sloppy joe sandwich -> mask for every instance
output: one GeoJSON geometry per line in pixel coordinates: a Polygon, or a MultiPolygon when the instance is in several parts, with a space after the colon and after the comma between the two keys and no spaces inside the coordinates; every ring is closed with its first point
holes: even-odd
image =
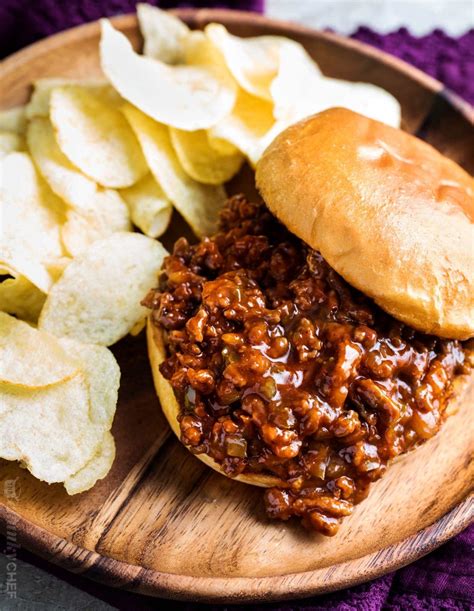
{"type": "Polygon", "coordinates": [[[175,433],[194,454],[229,477],[267,488],[264,494],[267,514],[274,519],[301,518],[305,526],[327,535],[335,535],[343,518],[367,495],[371,483],[381,478],[391,460],[433,437],[454,407],[470,376],[472,355],[469,339],[474,336],[473,245],[474,181],[464,170],[418,138],[347,110],[334,108],[297,123],[279,135],[257,164],[256,182],[265,203],[251,203],[242,196],[231,197],[221,212],[219,232],[192,245],[182,238],[175,243],[173,254],[166,258],[157,285],[143,302],[152,309],[148,329],[149,352],[157,391],[164,412],[175,433]]]}

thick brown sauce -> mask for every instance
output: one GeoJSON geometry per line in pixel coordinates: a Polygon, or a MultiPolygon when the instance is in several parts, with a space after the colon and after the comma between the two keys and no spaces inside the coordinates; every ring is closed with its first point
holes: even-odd
{"type": "Polygon", "coordinates": [[[221,232],[191,247],[184,238],[177,241],[173,254],[166,259],[159,287],[148,295],[145,304],[153,309],[153,321],[166,331],[168,357],[161,367],[162,374],[171,382],[181,407],[180,422],[182,440],[194,453],[206,453],[216,460],[230,476],[246,473],[263,473],[279,476],[282,486],[265,491],[266,512],[273,518],[301,517],[305,525],[327,535],[335,535],[341,521],[368,492],[368,485],[382,476],[389,460],[434,435],[443,421],[454,377],[468,371],[467,352],[461,343],[423,335],[393,319],[342,280],[319,255],[286,230],[262,205],[251,204],[242,197],[233,197],[221,213],[221,232]]]}

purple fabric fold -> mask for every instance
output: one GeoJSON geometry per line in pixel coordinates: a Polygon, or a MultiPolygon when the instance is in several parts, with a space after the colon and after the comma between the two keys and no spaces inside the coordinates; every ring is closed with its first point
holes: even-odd
{"type": "MultiPolygon", "coordinates": [[[[252,609],[289,610],[379,611],[383,609],[404,610],[435,610],[442,609],[462,611],[474,608],[474,525],[463,533],[431,554],[407,567],[368,583],[343,591],[300,601],[262,605],[254,605],[252,609]]],[[[353,37],[397,56],[429,73],[468,101],[474,104],[474,29],[459,38],[451,37],[439,30],[422,37],[415,37],[406,28],[387,34],[380,34],[366,27],[361,27],[354,33],[353,37]]],[[[134,11],[136,0],[0,0],[0,57],[4,57],[28,44],[61,30],[106,16],[134,11]]],[[[89,582],[80,577],[67,574],[59,569],[50,569],[72,584],[119,608],[146,609],[162,605],[166,608],[170,603],[128,593],[124,593],[89,582]]],[[[180,6],[225,7],[259,11],[263,10],[263,0],[177,2],[170,0],[151,2],[165,8],[180,6]]],[[[174,609],[224,609],[224,607],[173,603],[174,609]]],[[[49,565],[35,558],[34,563],[44,568],[49,565]]],[[[234,607],[243,610],[250,607],[234,607]]],[[[29,559],[28,553],[20,552],[29,559]]]]}
{"type": "Polygon", "coordinates": [[[424,36],[418,37],[410,33],[409,29],[405,28],[386,34],[380,34],[367,27],[361,27],[351,36],[358,40],[372,45],[382,50],[392,54],[419,68],[444,83],[447,87],[474,105],[474,28],[457,38],[450,36],[441,30],[436,30],[424,36]]]}
{"type": "MultiPolygon", "coordinates": [[[[141,0],[0,0],[0,59],[25,46],[40,39],[65,29],[106,17],[134,12],[136,4],[141,0]]],[[[229,8],[241,10],[262,12],[264,0],[197,0],[190,1],[170,0],[153,0],[148,3],[165,9],[183,7],[212,8],[229,8]]]]}

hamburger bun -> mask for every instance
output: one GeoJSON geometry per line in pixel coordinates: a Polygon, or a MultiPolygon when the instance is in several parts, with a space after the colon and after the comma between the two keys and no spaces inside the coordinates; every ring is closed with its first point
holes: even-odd
{"type": "Polygon", "coordinates": [[[256,174],[257,185],[268,208],[292,232],[321,254],[332,267],[350,284],[371,298],[384,310],[396,318],[420,331],[446,338],[465,340],[474,335],[474,180],[455,163],[442,155],[428,144],[406,133],[342,108],[334,108],[315,115],[292,126],[280,134],[267,149],[258,164],[256,174]]]}
{"type": "MultiPolygon", "coordinates": [[[[156,392],[163,412],[174,434],[180,439],[180,428],[178,420],[180,408],[171,385],[161,374],[159,367],[166,357],[166,351],[163,339],[163,331],[155,326],[149,316],[147,323],[147,336],[148,354],[156,392]]],[[[458,410],[468,386],[472,391],[473,374],[456,377],[453,383],[453,395],[447,406],[446,412],[448,416],[454,415],[458,410]]],[[[266,488],[285,485],[280,479],[271,475],[249,473],[240,475],[232,479],[248,484],[266,488]]],[[[208,466],[222,475],[229,477],[223,470],[221,466],[206,454],[196,454],[195,456],[208,466]]],[[[403,458],[405,454],[395,457],[392,462],[403,458]]]]}
{"type": "MultiPolygon", "coordinates": [[[[343,109],[333,109],[305,120],[283,132],[267,150],[257,167],[257,182],[266,204],[288,229],[316,250],[351,284],[372,298],[384,309],[395,317],[422,331],[446,337],[466,339],[474,333],[471,245],[474,189],[473,180],[453,162],[445,158],[428,145],[407,134],[343,109]]],[[[165,416],[177,437],[181,438],[178,417],[181,411],[172,387],[158,369],[166,357],[166,333],[149,317],[147,329],[148,350],[156,390],[165,416]]],[[[235,480],[263,487],[286,487],[286,483],[276,477],[263,474],[240,474],[235,480]]],[[[447,415],[455,412],[460,404],[458,398],[473,375],[462,375],[454,379],[453,394],[447,408],[447,415]]],[[[226,475],[221,466],[206,454],[196,454],[200,460],[221,474],[226,475]]]]}
{"type": "MultiPolygon", "coordinates": [[[[149,317],[147,324],[147,334],[148,352],[155,388],[164,414],[171,428],[179,440],[180,438],[180,428],[178,420],[178,416],[180,408],[175,396],[173,389],[168,381],[162,375],[159,369],[160,364],[165,360],[166,356],[165,346],[163,340],[162,331],[155,326],[149,317]]],[[[245,475],[240,475],[232,479],[245,483],[263,487],[271,487],[283,484],[279,478],[261,474],[247,474],[245,475]]],[[[227,476],[219,464],[206,454],[196,454],[197,457],[208,466],[223,475],[227,476]]]]}

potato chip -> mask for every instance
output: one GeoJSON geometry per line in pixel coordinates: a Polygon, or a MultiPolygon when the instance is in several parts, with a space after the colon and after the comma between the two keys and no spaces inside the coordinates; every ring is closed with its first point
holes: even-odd
{"type": "Polygon", "coordinates": [[[73,85],[54,89],[51,94],[50,114],[59,147],[69,160],[85,174],[104,187],[119,188],[127,187],[135,183],[146,174],[148,169],[135,136],[120,110],[111,103],[110,96],[101,89],[91,89],[73,85]]]}
{"type": "Polygon", "coordinates": [[[53,277],[48,271],[45,265],[39,262],[34,256],[25,246],[24,240],[15,239],[15,236],[6,238],[0,227],[0,275],[9,275],[13,277],[22,276],[44,293],[48,292],[54,281],[53,277]]]}
{"type": "Polygon", "coordinates": [[[26,116],[29,120],[35,117],[48,117],[50,109],[50,99],[52,91],[56,88],[68,85],[79,85],[83,87],[95,89],[99,88],[105,90],[114,102],[120,102],[120,96],[110,86],[104,79],[88,80],[57,78],[42,78],[34,82],[34,87],[32,95],[26,107],[26,116]]]}
{"type": "Polygon", "coordinates": [[[39,332],[28,324],[0,311],[0,384],[7,383],[23,387],[36,388],[48,386],[70,379],[76,375],[79,370],[75,362],[71,359],[55,337],[47,333],[39,332]]]}
{"type": "Polygon", "coordinates": [[[59,279],[67,266],[72,260],[69,256],[63,256],[61,257],[50,260],[46,260],[44,263],[45,267],[55,282],[59,279]]]}
{"type": "Polygon", "coordinates": [[[104,435],[109,431],[117,400],[119,377],[119,368],[111,352],[101,346],[84,346],[75,342],[67,346],[68,352],[80,369],[74,377],[50,386],[33,389],[8,385],[0,385],[0,457],[9,460],[20,460],[36,478],[52,483],[68,481],[71,477],[85,469],[104,443],[104,435]]]}
{"type": "Polygon", "coordinates": [[[87,250],[72,261],[56,284],[52,287],[40,316],[39,327],[56,335],[76,338],[89,342],[104,345],[111,345],[127,334],[136,323],[146,316],[146,309],[139,304],[150,288],[155,285],[157,273],[167,252],[160,243],[143,235],[132,233],[116,233],[107,238],[96,242],[87,250]]]}
{"type": "Polygon", "coordinates": [[[290,123],[294,121],[295,113],[293,107],[306,97],[308,90],[316,90],[322,79],[322,73],[317,65],[302,46],[296,43],[284,45],[279,49],[280,59],[278,73],[270,87],[271,96],[274,103],[274,113],[275,119],[290,123]]]}
{"type": "MultiPolygon", "coordinates": [[[[219,72],[222,78],[228,80],[235,88],[235,82],[231,74],[226,65],[221,53],[217,52],[214,46],[202,31],[198,30],[190,31],[188,36],[185,40],[185,63],[189,65],[208,67],[219,72]]],[[[207,130],[207,140],[212,149],[224,156],[237,155],[238,149],[229,142],[212,136],[207,130]]],[[[195,130],[200,132],[203,130],[195,130]]]]}
{"type": "Polygon", "coordinates": [[[303,118],[331,107],[344,107],[395,127],[399,127],[401,119],[401,108],[396,98],[383,89],[368,83],[356,83],[324,77],[317,66],[303,48],[299,45],[292,44],[282,47],[281,52],[279,73],[271,85],[271,91],[275,106],[275,117],[285,127],[303,118]]]}
{"type": "Polygon", "coordinates": [[[15,151],[20,151],[24,150],[25,146],[23,137],[19,134],[13,132],[5,131],[0,131],[0,160],[8,154],[15,151]]]}
{"type": "MultiPolygon", "coordinates": [[[[46,278],[46,283],[41,290],[25,276],[18,272],[18,268],[23,270],[31,275],[31,267],[18,266],[18,261],[7,269],[0,264],[0,274],[5,273],[12,277],[3,279],[0,283],[0,311],[12,314],[23,320],[33,323],[37,322],[40,313],[46,299],[46,295],[45,291],[55,282],[60,278],[64,270],[71,260],[69,257],[54,258],[51,262],[46,261],[44,265],[37,264],[40,270],[40,274],[46,278]]],[[[33,270],[37,269],[33,261],[33,270]]],[[[32,276],[35,277],[34,271],[32,276]]]]}
{"type": "Polygon", "coordinates": [[[68,210],[66,226],[62,228],[62,238],[68,251],[74,255],[81,251],[96,239],[109,235],[115,231],[126,231],[130,229],[127,207],[116,191],[99,188],[95,182],[80,172],[67,158],[61,151],[55,140],[53,129],[49,120],[44,118],[36,117],[29,124],[27,132],[28,145],[34,160],[41,173],[53,191],[72,207],[76,209],[76,215],[68,210]],[[77,227],[77,236],[72,235],[77,227]]]}
{"type": "Polygon", "coordinates": [[[6,110],[0,110],[0,130],[14,132],[20,134],[24,132],[26,125],[26,116],[25,111],[26,107],[22,105],[6,110]]]}
{"type": "Polygon", "coordinates": [[[33,157],[40,171],[52,189],[57,194],[75,210],[67,210],[65,223],[61,229],[61,239],[68,253],[75,256],[83,251],[96,240],[101,239],[117,231],[127,231],[131,229],[128,209],[125,203],[115,190],[99,188],[94,181],[80,172],[67,158],[62,152],[56,142],[53,129],[48,119],[37,117],[30,121],[27,132],[28,144],[33,157]]]}
{"type": "Polygon", "coordinates": [[[102,346],[84,343],[71,338],[63,337],[58,340],[60,345],[75,362],[80,371],[84,374],[88,385],[90,405],[89,414],[92,424],[103,427],[104,432],[110,430],[115,413],[121,374],[120,369],[111,351],[102,346]]]}
{"type": "Polygon", "coordinates": [[[235,81],[227,67],[224,59],[221,53],[217,51],[212,43],[202,30],[191,30],[183,42],[184,63],[191,66],[199,66],[220,67],[225,70],[230,78],[235,81]]]}
{"type": "Polygon", "coordinates": [[[273,116],[273,104],[250,95],[241,89],[238,94],[236,105],[232,112],[218,124],[209,130],[210,141],[214,143],[220,140],[229,142],[240,150],[248,159],[252,165],[256,164],[267,144],[265,138],[275,124],[275,120],[273,116]]]}
{"type": "Polygon", "coordinates": [[[88,490],[94,486],[97,481],[106,477],[111,468],[114,461],[116,452],[114,439],[111,433],[107,432],[104,436],[94,455],[85,466],[76,473],[65,479],[64,484],[66,491],[69,495],[74,495],[88,490]]]}
{"type": "Polygon", "coordinates": [[[150,173],[135,185],[121,191],[121,195],[129,207],[132,222],[146,235],[153,238],[160,237],[166,230],[172,217],[172,204],[154,178],[150,173]]]}
{"type": "Polygon", "coordinates": [[[280,58],[280,46],[288,44],[288,39],[276,36],[262,36],[247,38],[241,38],[230,34],[222,24],[212,23],[205,27],[206,35],[223,56],[230,71],[240,86],[251,95],[267,100],[271,100],[270,86],[278,71],[280,58]]]}
{"type": "Polygon", "coordinates": [[[146,319],[140,319],[130,330],[130,334],[131,336],[135,336],[139,335],[146,325],[146,319]]]}
{"type": "Polygon", "coordinates": [[[193,130],[209,128],[229,113],[234,104],[236,92],[232,82],[228,79],[224,78],[219,70],[213,70],[212,66],[204,68],[197,66],[170,66],[157,60],[136,54],[127,38],[113,28],[107,20],[102,20],[101,63],[103,71],[120,95],[155,120],[180,129],[193,130]]]}
{"type": "Polygon", "coordinates": [[[183,169],[172,146],[168,127],[156,122],[134,107],[126,105],[124,112],[139,140],[151,171],[157,181],[167,196],[198,236],[212,234],[216,228],[218,213],[226,198],[225,190],[220,186],[203,185],[189,177],[183,169]]]}
{"type": "MultiPolygon", "coordinates": [[[[191,66],[195,66],[208,68],[218,73],[222,79],[228,82],[229,86],[236,90],[236,96],[238,92],[235,81],[227,66],[221,53],[217,51],[213,44],[203,32],[199,30],[195,30],[190,32],[189,36],[185,40],[185,63],[191,66]]],[[[208,131],[208,139],[209,143],[215,150],[223,155],[230,155],[238,153],[238,149],[228,142],[215,138],[210,137],[208,131]]],[[[203,130],[194,130],[198,132],[203,130]]]]}
{"type": "Polygon", "coordinates": [[[96,183],[77,169],[61,151],[56,141],[53,128],[48,118],[36,117],[30,121],[27,130],[27,138],[28,146],[34,161],[42,175],[53,191],[69,205],[75,208],[83,209],[96,208],[94,202],[97,189],[96,183]]]}
{"type": "Polygon", "coordinates": [[[214,73],[218,74],[221,79],[226,82],[228,87],[237,92],[238,86],[226,63],[225,59],[220,51],[215,47],[210,39],[201,30],[195,30],[190,32],[184,41],[184,59],[186,65],[209,69],[214,73]]]}
{"type": "Polygon", "coordinates": [[[0,385],[0,458],[12,461],[19,461],[37,478],[50,483],[61,482],[82,468],[94,453],[100,441],[95,427],[89,427],[89,400],[86,379],[79,374],[64,383],[36,389],[6,385],[0,385]]]}
{"type": "Polygon", "coordinates": [[[34,323],[37,321],[47,295],[38,288],[24,276],[20,275],[16,275],[0,282],[0,311],[15,315],[19,318],[34,323]]]}
{"type": "Polygon", "coordinates": [[[239,152],[238,148],[230,142],[225,140],[218,137],[213,136],[211,127],[211,130],[207,130],[207,138],[210,146],[216,151],[222,155],[226,156],[235,154],[239,152]]]}
{"type": "Polygon", "coordinates": [[[82,253],[92,244],[117,232],[130,231],[131,227],[128,206],[115,190],[98,190],[94,197],[95,208],[88,210],[69,210],[67,214],[67,220],[61,229],[61,236],[64,246],[69,254],[74,257],[82,253]]]}
{"type": "Polygon", "coordinates": [[[212,185],[219,185],[231,179],[239,170],[244,160],[242,154],[237,151],[227,155],[218,152],[210,143],[206,131],[202,130],[191,132],[170,128],[170,133],[173,146],[181,164],[187,174],[199,182],[212,185]]]}
{"type": "Polygon", "coordinates": [[[329,108],[337,106],[347,108],[373,119],[387,124],[393,127],[399,127],[401,123],[401,108],[397,99],[385,90],[370,83],[356,83],[333,79],[324,78],[319,94],[315,94],[312,102],[309,94],[298,116],[302,118],[329,108]]]}
{"type": "Polygon", "coordinates": [[[2,182],[0,195],[2,210],[2,219],[3,227],[0,245],[0,262],[2,258],[2,250],[9,244],[16,244],[15,250],[22,250],[33,259],[40,262],[62,256],[64,252],[60,237],[60,228],[65,219],[65,208],[63,203],[50,189],[37,172],[31,159],[27,153],[15,152],[6,156],[2,162],[2,182]]]}
{"type": "Polygon", "coordinates": [[[144,55],[148,56],[161,61],[167,64],[177,64],[184,62],[184,43],[190,31],[186,24],[178,18],[168,12],[147,4],[138,3],[137,8],[137,14],[139,25],[144,41],[144,55]]]}

